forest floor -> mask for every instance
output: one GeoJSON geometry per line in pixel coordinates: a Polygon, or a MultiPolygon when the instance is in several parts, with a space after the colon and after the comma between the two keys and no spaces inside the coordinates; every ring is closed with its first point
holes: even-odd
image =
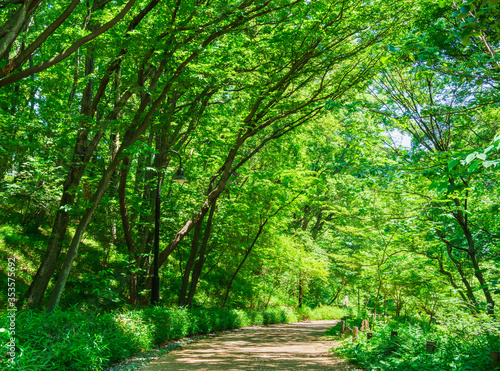
{"type": "Polygon", "coordinates": [[[329,349],[339,345],[324,336],[325,332],[337,323],[337,321],[312,321],[283,325],[257,326],[219,333],[188,343],[184,343],[168,353],[161,356],[146,366],[139,369],[141,371],[157,371],[161,370],[182,371],[187,370],[210,371],[243,370],[334,370],[338,371],[357,370],[354,366],[344,360],[334,356],[329,349]]]}

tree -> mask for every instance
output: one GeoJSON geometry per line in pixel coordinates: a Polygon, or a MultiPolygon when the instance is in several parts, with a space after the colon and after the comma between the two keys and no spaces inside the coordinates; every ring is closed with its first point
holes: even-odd
{"type": "MultiPolygon", "coordinates": [[[[475,194],[477,187],[484,179],[476,169],[479,164],[465,168],[458,166],[461,156],[475,148],[480,148],[491,141],[495,133],[495,126],[484,126],[479,123],[484,112],[495,112],[496,91],[482,84],[482,78],[486,81],[492,77],[487,68],[479,67],[458,75],[445,68],[450,63],[463,68],[465,63],[450,52],[452,41],[437,37],[432,45],[422,46],[438,29],[449,27],[456,33],[456,24],[443,23],[442,18],[431,24],[429,30],[397,49],[393,47],[395,57],[408,56],[413,60],[404,67],[392,65],[378,82],[379,92],[374,95],[381,104],[381,110],[389,127],[411,135],[413,142],[411,151],[405,159],[412,171],[418,170],[430,183],[429,189],[436,189],[438,194],[425,213],[436,236],[440,240],[466,289],[468,301],[475,306],[476,300],[473,286],[463,265],[466,260],[472,265],[473,272],[492,314],[495,303],[483,273],[480,262],[484,246],[478,245],[477,237],[480,230],[476,229],[479,216],[475,194]],[[411,55],[420,49],[417,60],[411,55]],[[452,224],[448,216],[452,216],[452,224]]],[[[448,276],[452,285],[456,285],[451,275],[444,268],[440,259],[440,271],[448,276]]],[[[463,52],[479,56],[482,50],[470,47],[463,52]]],[[[430,254],[431,259],[439,259],[436,255],[430,254]]]]}

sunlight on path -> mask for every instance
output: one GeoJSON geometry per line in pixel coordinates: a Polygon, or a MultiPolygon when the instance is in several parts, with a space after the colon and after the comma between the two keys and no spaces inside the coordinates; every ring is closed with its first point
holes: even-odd
{"type": "Polygon", "coordinates": [[[264,327],[255,327],[222,334],[211,337],[189,344],[162,357],[148,366],[140,369],[140,371],[147,371],[170,370],[174,371],[193,370],[317,370],[355,370],[355,368],[344,361],[335,357],[327,350],[335,344],[322,338],[322,334],[338,321],[314,321],[314,322],[264,327]]]}

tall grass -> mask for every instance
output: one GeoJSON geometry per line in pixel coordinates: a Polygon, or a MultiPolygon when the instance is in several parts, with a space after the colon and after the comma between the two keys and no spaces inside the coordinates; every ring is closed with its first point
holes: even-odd
{"type": "Polygon", "coordinates": [[[107,313],[91,313],[74,309],[66,311],[57,310],[52,313],[42,313],[29,310],[18,312],[16,320],[16,356],[14,365],[9,363],[6,346],[10,339],[7,315],[3,314],[0,320],[0,340],[3,345],[0,354],[0,368],[22,370],[100,370],[140,352],[183,337],[209,333],[214,331],[230,329],[253,325],[295,322],[300,318],[304,319],[304,312],[308,313],[305,319],[333,319],[338,311],[324,307],[311,310],[302,309],[296,312],[289,308],[272,308],[262,312],[253,312],[231,309],[175,309],[164,307],[149,308],[107,313]]]}
{"type": "MultiPolygon", "coordinates": [[[[378,322],[372,330],[374,334],[369,341],[363,333],[358,341],[353,341],[351,337],[344,341],[343,346],[334,350],[338,354],[352,361],[367,370],[391,371],[404,370],[432,371],[437,370],[452,370],[469,371],[491,370],[490,351],[500,351],[500,322],[486,316],[474,316],[466,313],[456,312],[438,316],[438,323],[430,325],[426,322],[410,318],[391,319],[386,322],[378,322]],[[426,348],[426,341],[434,341],[438,344],[435,352],[429,353],[426,348]],[[397,337],[391,337],[391,331],[397,331],[397,337]]],[[[348,320],[352,327],[359,319],[348,320]]],[[[495,369],[500,370],[500,366],[495,369]]]]}

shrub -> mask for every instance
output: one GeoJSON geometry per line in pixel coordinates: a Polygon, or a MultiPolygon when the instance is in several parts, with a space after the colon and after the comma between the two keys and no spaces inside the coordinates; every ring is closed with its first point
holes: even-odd
{"type": "Polygon", "coordinates": [[[338,354],[353,361],[360,366],[369,370],[486,370],[491,369],[489,354],[491,350],[499,350],[499,322],[488,317],[474,316],[460,312],[456,312],[452,315],[441,315],[438,319],[440,324],[430,325],[416,319],[392,319],[388,323],[378,322],[375,327],[373,339],[367,340],[365,336],[360,336],[359,342],[353,342],[351,338],[345,340],[343,346],[334,350],[338,354]],[[433,353],[428,353],[426,349],[426,341],[436,341],[438,349],[433,353]],[[391,331],[398,331],[397,337],[391,338],[391,331]]]}
{"type": "MultiPolygon", "coordinates": [[[[270,308],[264,312],[246,312],[242,310],[222,309],[213,308],[209,309],[200,308],[194,309],[157,307],[107,313],[85,312],[74,308],[66,311],[56,310],[52,313],[39,312],[31,310],[17,312],[16,328],[23,330],[16,332],[16,343],[18,348],[13,369],[32,370],[94,370],[101,369],[140,352],[173,340],[177,340],[184,337],[252,325],[294,322],[298,318],[291,308],[270,308]]],[[[2,349],[0,364],[4,369],[9,367],[6,346],[10,338],[6,313],[0,319],[0,339],[4,345],[2,349]]]]}
{"type": "Polygon", "coordinates": [[[296,309],[295,313],[299,320],[300,321],[307,321],[312,319],[312,312],[311,308],[307,307],[302,307],[296,309]]]}
{"type": "Polygon", "coordinates": [[[319,306],[315,308],[314,308],[311,313],[311,320],[327,320],[340,319],[344,317],[346,315],[343,309],[337,307],[329,306],[319,306]]]}

